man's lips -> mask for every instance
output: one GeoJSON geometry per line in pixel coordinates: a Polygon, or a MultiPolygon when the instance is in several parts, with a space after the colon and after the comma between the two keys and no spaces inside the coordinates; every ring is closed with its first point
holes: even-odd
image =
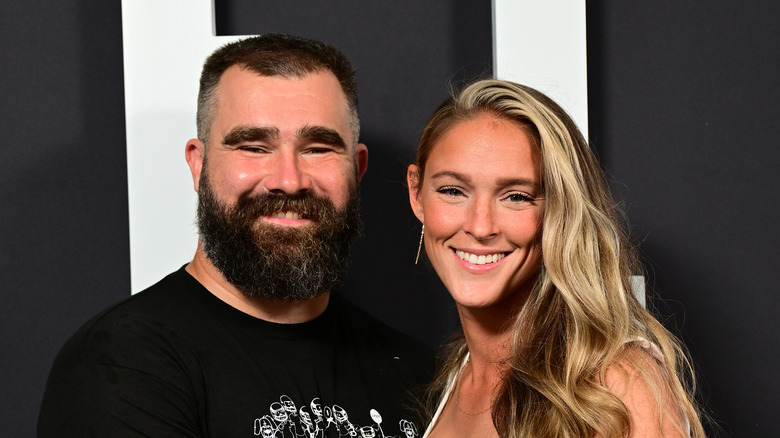
{"type": "Polygon", "coordinates": [[[280,211],[261,217],[266,222],[286,226],[305,226],[313,221],[306,215],[299,212],[292,211],[286,210],[288,211],[280,211]]]}
{"type": "Polygon", "coordinates": [[[307,219],[304,215],[298,212],[290,211],[279,211],[281,212],[276,212],[272,213],[269,217],[277,218],[292,219],[307,219]]]}

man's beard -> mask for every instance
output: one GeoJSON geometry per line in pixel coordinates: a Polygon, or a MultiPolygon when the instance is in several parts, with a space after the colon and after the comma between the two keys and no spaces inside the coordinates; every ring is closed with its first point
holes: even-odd
{"type": "Polygon", "coordinates": [[[241,194],[234,206],[227,205],[216,199],[204,167],[199,184],[198,209],[198,228],[206,255],[229,282],[249,297],[259,297],[294,302],[311,299],[321,293],[326,292],[339,283],[348,266],[350,249],[362,231],[357,183],[350,185],[348,203],[339,211],[329,199],[306,192],[293,195],[266,193],[258,195],[241,194]],[[260,217],[288,211],[298,213],[300,217],[309,219],[311,223],[302,227],[285,227],[261,221],[260,217]]]}

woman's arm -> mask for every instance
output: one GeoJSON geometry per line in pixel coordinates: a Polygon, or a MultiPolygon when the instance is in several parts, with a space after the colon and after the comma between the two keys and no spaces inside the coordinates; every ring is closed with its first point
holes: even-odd
{"type": "Polygon", "coordinates": [[[624,403],[628,412],[631,428],[630,438],[648,438],[652,437],[677,438],[689,437],[688,424],[687,420],[682,414],[678,402],[674,397],[668,382],[668,375],[663,365],[647,350],[640,348],[629,348],[624,356],[607,369],[605,376],[605,386],[624,403]]]}

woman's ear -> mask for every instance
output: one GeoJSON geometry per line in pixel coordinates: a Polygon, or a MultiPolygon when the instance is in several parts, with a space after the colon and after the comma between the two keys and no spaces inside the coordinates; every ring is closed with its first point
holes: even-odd
{"type": "Polygon", "coordinates": [[[420,180],[421,176],[417,165],[412,164],[408,166],[407,175],[407,183],[409,194],[410,205],[415,215],[420,222],[424,223],[424,213],[422,203],[420,199],[421,182],[420,180]]]}

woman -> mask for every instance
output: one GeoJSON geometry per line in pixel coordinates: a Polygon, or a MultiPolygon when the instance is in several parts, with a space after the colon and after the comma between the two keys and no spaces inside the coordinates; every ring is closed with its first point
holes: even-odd
{"type": "Polygon", "coordinates": [[[423,226],[425,249],[432,264],[456,302],[464,335],[455,345],[432,390],[432,405],[438,406],[425,436],[578,437],[704,437],[701,422],[684,380],[693,375],[678,342],[642,306],[631,293],[631,276],[640,269],[619,223],[618,213],[594,154],[568,115],[554,101],[528,87],[500,80],[482,80],[471,85],[438,109],[425,129],[418,147],[416,164],[409,166],[407,177],[411,207],[423,226]]]}

